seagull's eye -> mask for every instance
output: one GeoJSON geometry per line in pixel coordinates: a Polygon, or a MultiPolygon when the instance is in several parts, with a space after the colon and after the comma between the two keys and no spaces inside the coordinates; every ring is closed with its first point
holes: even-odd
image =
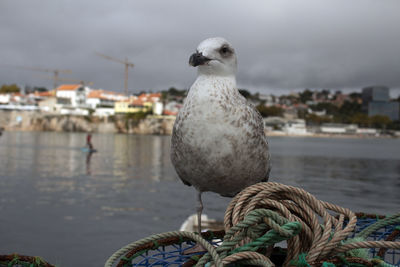
{"type": "Polygon", "coordinates": [[[230,54],[230,51],[228,47],[224,46],[220,49],[220,52],[221,54],[226,56],[229,52],[230,54]]]}

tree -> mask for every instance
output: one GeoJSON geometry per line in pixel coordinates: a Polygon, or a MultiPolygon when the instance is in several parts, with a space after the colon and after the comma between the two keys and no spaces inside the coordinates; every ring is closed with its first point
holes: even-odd
{"type": "Polygon", "coordinates": [[[370,116],[370,120],[373,127],[382,129],[386,129],[388,125],[392,123],[391,119],[387,116],[381,115],[375,115],[371,117],[370,116]]]}
{"type": "Polygon", "coordinates": [[[186,90],[179,90],[173,87],[171,87],[170,89],[169,87],[168,93],[169,95],[178,96],[185,96],[186,92],[186,90]]]}
{"type": "Polygon", "coordinates": [[[341,107],[338,110],[337,114],[335,115],[336,119],[338,122],[347,123],[351,123],[352,117],[353,115],[357,114],[362,113],[362,105],[357,102],[355,102],[345,101],[341,107]]]}
{"type": "Polygon", "coordinates": [[[328,102],[322,102],[314,105],[310,105],[309,107],[314,111],[321,111],[325,110],[327,113],[328,114],[333,115],[337,113],[338,111],[338,107],[328,102]]]}
{"type": "Polygon", "coordinates": [[[362,105],[356,102],[345,101],[341,107],[339,108],[339,112],[342,114],[351,115],[355,115],[353,114],[360,113],[362,110],[362,105]]]}
{"type": "Polygon", "coordinates": [[[261,117],[277,116],[282,117],[283,115],[283,109],[279,107],[274,106],[268,107],[264,105],[260,104],[261,105],[256,106],[256,108],[260,113],[263,116],[261,117]]]}
{"type": "Polygon", "coordinates": [[[351,116],[350,121],[351,123],[356,124],[359,126],[365,127],[369,127],[370,123],[370,119],[367,114],[363,113],[356,113],[351,116]]]}
{"type": "Polygon", "coordinates": [[[40,92],[48,92],[48,89],[45,87],[34,87],[33,89],[34,93],[35,91],[40,92]]]}
{"type": "Polygon", "coordinates": [[[350,98],[354,101],[358,99],[362,98],[362,94],[357,92],[353,92],[349,94],[350,98]]]}
{"type": "Polygon", "coordinates": [[[307,115],[308,115],[308,111],[305,109],[298,109],[297,111],[297,115],[299,119],[306,119],[307,115]]]}
{"type": "Polygon", "coordinates": [[[303,92],[299,93],[299,95],[301,103],[305,103],[310,100],[312,100],[313,92],[308,89],[305,89],[303,92]]]}
{"type": "Polygon", "coordinates": [[[306,121],[309,123],[319,125],[323,123],[327,123],[332,122],[332,119],[328,116],[320,116],[313,114],[307,114],[306,117],[306,121]]]}
{"type": "Polygon", "coordinates": [[[10,84],[12,85],[2,85],[0,88],[0,93],[16,93],[20,92],[20,88],[15,84],[10,84]]]}

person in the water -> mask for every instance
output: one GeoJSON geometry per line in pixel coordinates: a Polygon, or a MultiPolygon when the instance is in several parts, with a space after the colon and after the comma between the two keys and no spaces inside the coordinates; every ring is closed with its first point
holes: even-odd
{"type": "Polygon", "coordinates": [[[86,141],[87,141],[86,144],[90,150],[93,150],[93,146],[91,140],[92,137],[90,132],[87,136],[86,141]]]}

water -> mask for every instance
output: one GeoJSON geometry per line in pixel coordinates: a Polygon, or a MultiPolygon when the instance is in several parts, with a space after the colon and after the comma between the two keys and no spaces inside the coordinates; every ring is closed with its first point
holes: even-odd
{"type": "MultiPolygon", "coordinates": [[[[142,136],[111,134],[93,134],[93,143],[100,152],[89,155],[79,149],[85,145],[85,135],[77,133],[41,133],[7,132],[0,138],[0,254],[18,253],[28,255],[39,255],[51,263],[60,266],[102,266],[108,257],[122,246],[152,234],[178,229],[185,218],[195,212],[195,198],[194,189],[183,185],[177,177],[169,159],[169,136],[142,136]]],[[[302,187],[320,199],[344,206],[356,211],[386,214],[398,212],[400,205],[399,191],[400,187],[400,139],[343,139],[270,137],[270,143],[273,167],[270,180],[302,187]]],[[[208,192],[204,197],[205,213],[212,217],[221,219],[229,200],[208,192]]]]}

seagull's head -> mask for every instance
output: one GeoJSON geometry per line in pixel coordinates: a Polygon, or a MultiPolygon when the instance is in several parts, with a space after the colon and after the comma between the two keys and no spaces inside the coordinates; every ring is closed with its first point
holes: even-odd
{"type": "Polygon", "coordinates": [[[201,42],[197,48],[196,53],[192,54],[189,60],[190,65],[198,68],[199,73],[203,74],[225,76],[230,76],[236,74],[237,66],[237,59],[235,51],[230,43],[223,38],[218,37],[207,39],[201,42]]]}

